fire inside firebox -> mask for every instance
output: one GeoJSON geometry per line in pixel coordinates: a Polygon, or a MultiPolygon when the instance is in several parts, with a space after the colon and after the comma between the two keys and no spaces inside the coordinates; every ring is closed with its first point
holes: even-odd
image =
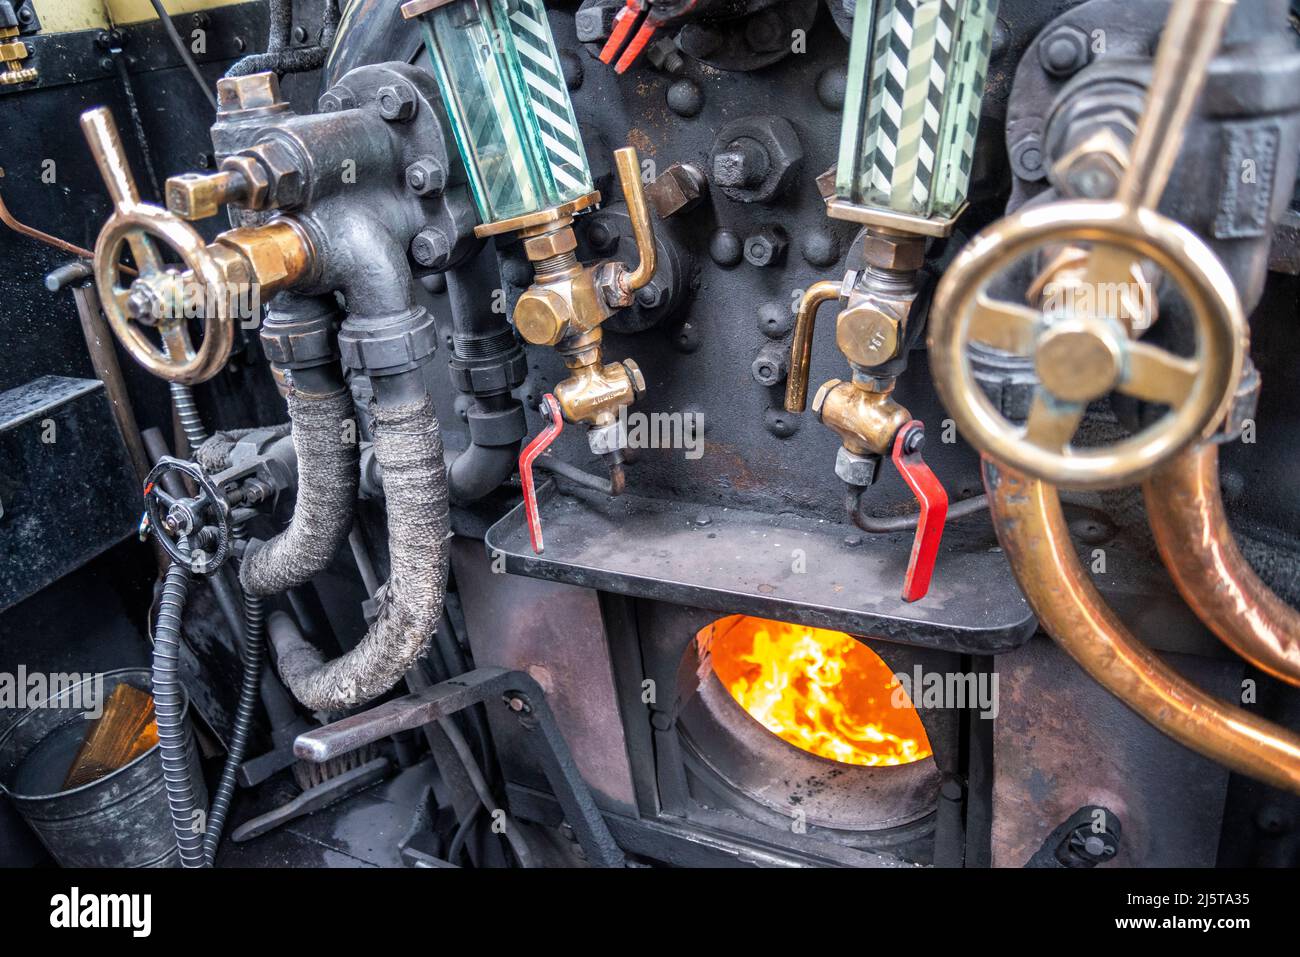
{"type": "Polygon", "coordinates": [[[917,711],[887,664],[867,646],[846,633],[736,614],[716,621],[701,631],[698,637],[702,650],[707,647],[716,676],[732,697],[750,716],[787,742],[807,752],[842,763],[867,766],[896,766],[923,760],[933,753],[917,711]]]}

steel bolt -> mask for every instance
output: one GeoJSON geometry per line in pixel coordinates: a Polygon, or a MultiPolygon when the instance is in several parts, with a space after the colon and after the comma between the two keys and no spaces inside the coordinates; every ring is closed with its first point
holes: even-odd
{"type": "Polygon", "coordinates": [[[440,193],[446,185],[446,172],[439,161],[430,155],[418,159],[408,166],[405,173],[406,181],[409,188],[418,195],[423,196],[440,193]]]}
{"type": "Polygon", "coordinates": [[[1086,66],[1090,59],[1089,38],[1080,28],[1070,25],[1059,25],[1039,41],[1038,48],[1039,61],[1046,72],[1057,78],[1067,78],[1086,66]]]}
{"type": "Polygon", "coordinates": [[[575,16],[576,39],[580,42],[596,42],[606,39],[610,34],[617,7],[602,5],[579,10],[575,16]]]}
{"type": "Polygon", "coordinates": [[[763,267],[780,264],[784,261],[788,247],[788,235],[781,226],[764,226],[745,239],[744,258],[753,265],[763,267]]]}
{"type": "Polygon", "coordinates": [[[435,227],[426,227],[413,238],[410,245],[410,252],[416,263],[422,266],[431,268],[443,265],[451,255],[452,248],[451,243],[442,231],[435,227]]]}
{"type": "Polygon", "coordinates": [[[416,109],[416,99],[413,91],[407,83],[401,83],[380,87],[376,94],[379,112],[385,120],[394,121],[408,121],[414,116],[416,109]]]}
{"type": "Polygon", "coordinates": [[[757,142],[748,138],[734,141],[724,150],[715,154],[712,159],[713,178],[720,186],[738,188],[752,186],[762,182],[770,167],[770,159],[765,149],[757,142]]]}

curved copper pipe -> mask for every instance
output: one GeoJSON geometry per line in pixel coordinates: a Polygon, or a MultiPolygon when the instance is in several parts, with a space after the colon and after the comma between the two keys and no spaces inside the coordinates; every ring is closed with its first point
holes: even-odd
{"type": "Polygon", "coordinates": [[[1045,629],[1092,677],[1151,724],[1178,742],[1236,771],[1300,794],[1300,736],[1212,697],[1181,677],[1129,633],[1100,595],[1075,556],[1056,488],[985,458],[984,479],[1000,543],[1027,599],[1045,629]]]}
{"type": "Polygon", "coordinates": [[[825,303],[840,298],[841,283],[825,280],[815,283],[805,291],[798,307],[792,342],[785,401],[786,410],[793,413],[801,413],[805,410],[814,330],[818,308],[825,303]]]}
{"type": "Polygon", "coordinates": [[[1219,484],[1218,445],[1209,443],[1182,453],[1142,484],[1149,518],[1162,559],[1184,600],[1227,646],[1264,672],[1300,687],[1300,613],[1283,602],[1256,576],[1237,547],[1224,512],[1219,484]]]}

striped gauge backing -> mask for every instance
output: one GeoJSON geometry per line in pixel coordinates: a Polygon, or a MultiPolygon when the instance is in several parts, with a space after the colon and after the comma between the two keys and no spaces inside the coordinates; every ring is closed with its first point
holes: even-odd
{"type": "Polygon", "coordinates": [[[997,0],[857,0],[836,183],[837,198],[859,205],[928,218],[950,218],[966,199],[997,11],[997,0]]]}

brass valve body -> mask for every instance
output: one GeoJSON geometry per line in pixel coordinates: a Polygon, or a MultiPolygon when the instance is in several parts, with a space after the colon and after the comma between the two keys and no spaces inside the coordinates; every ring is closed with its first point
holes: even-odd
{"type": "Polygon", "coordinates": [[[825,424],[840,436],[845,449],[857,455],[889,455],[898,431],[912,420],[910,412],[892,398],[892,383],[877,391],[875,383],[859,379],[848,381],[833,379],[824,384],[814,398],[813,410],[825,424]]]}

